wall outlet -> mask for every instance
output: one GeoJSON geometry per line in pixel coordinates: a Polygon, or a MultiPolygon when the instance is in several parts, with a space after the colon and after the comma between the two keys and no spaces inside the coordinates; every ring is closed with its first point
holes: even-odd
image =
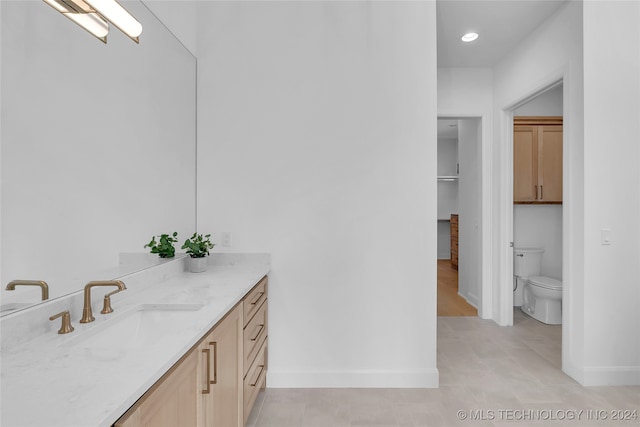
{"type": "Polygon", "coordinates": [[[221,232],[221,236],[220,243],[221,241],[221,246],[225,247],[229,247],[232,246],[232,236],[231,232],[221,232]]]}

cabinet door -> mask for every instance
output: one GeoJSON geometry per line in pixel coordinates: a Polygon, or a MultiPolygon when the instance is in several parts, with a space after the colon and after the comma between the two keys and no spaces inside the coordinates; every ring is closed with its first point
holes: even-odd
{"type": "Polygon", "coordinates": [[[562,126],[540,126],[538,130],[538,182],[540,186],[539,200],[549,203],[552,202],[562,202],[563,141],[563,130],[562,126]]]}
{"type": "Polygon", "coordinates": [[[115,427],[173,427],[178,426],[193,427],[197,425],[197,391],[196,387],[198,362],[198,352],[192,351],[186,358],[148,391],[142,399],[115,423],[115,427]]]}
{"type": "Polygon", "coordinates": [[[537,200],[538,184],[538,170],[537,166],[538,156],[538,126],[514,126],[514,192],[513,196],[514,202],[533,202],[537,200]]]}
{"type": "Polygon", "coordinates": [[[242,355],[242,331],[241,314],[239,305],[227,315],[223,321],[216,326],[199,347],[200,355],[200,379],[199,383],[200,401],[200,427],[241,427],[243,418],[241,365],[242,355]]]}

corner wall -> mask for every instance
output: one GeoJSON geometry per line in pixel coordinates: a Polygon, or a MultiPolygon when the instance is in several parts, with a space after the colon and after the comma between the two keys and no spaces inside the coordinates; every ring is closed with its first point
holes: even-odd
{"type": "Polygon", "coordinates": [[[199,4],[198,63],[198,215],[200,231],[233,231],[233,251],[271,252],[270,306],[269,387],[435,387],[439,384],[436,366],[436,27],[435,2],[204,2],[199,4]]]}

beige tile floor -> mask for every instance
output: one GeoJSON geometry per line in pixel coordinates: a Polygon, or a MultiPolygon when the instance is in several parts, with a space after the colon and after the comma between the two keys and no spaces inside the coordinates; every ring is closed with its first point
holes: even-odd
{"type": "Polygon", "coordinates": [[[247,427],[294,427],[409,426],[515,426],[522,427],[546,425],[555,426],[640,426],[640,387],[582,387],[561,371],[561,327],[542,324],[515,310],[513,327],[499,327],[494,322],[473,317],[438,317],[438,367],[440,374],[440,387],[436,389],[268,389],[260,395],[247,422],[247,427]],[[626,421],[612,420],[616,415],[633,416],[635,410],[636,418],[626,421]],[[462,411],[467,418],[461,421],[457,411],[462,411]],[[597,415],[607,420],[596,420],[597,415]]]}

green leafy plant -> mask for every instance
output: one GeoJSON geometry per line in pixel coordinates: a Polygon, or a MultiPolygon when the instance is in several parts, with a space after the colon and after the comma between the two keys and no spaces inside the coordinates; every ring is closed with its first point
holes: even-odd
{"type": "Polygon", "coordinates": [[[152,248],[150,252],[154,254],[158,254],[162,258],[170,258],[175,256],[175,250],[174,243],[178,242],[177,237],[178,233],[174,231],[172,235],[165,234],[161,234],[160,236],[153,236],[151,241],[143,247],[148,248],[146,247],[152,248]],[[156,242],[156,237],[160,238],[156,242]]]}
{"type": "Polygon", "coordinates": [[[204,235],[195,233],[191,237],[187,239],[182,246],[181,249],[186,249],[186,253],[190,255],[193,258],[201,258],[209,255],[209,249],[211,249],[215,246],[210,240],[211,234],[204,235]]]}

